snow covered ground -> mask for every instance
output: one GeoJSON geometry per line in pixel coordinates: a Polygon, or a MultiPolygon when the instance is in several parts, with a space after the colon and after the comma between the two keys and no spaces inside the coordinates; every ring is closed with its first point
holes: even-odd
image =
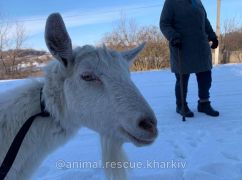
{"type": "MultiPolygon", "coordinates": [[[[158,118],[159,136],[154,144],[148,147],[138,148],[130,144],[125,144],[125,149],[131,162],[130,166],[140,166],[131,169],[129,174],[131,180],[236,180],[242,180],[242,64],[234,64],[232,65],[222,65],[218,66],[213,69],[213,85],[211,91],[211,99],[213,107],[219,110],[221,115],[217,118],[209,117],[204,114],[198,113],[196,109],[197,103],[197,86],[195,76],[192,74],[189,84],[189,89],[188,100],[190,107],[195,113],[195,117],[187,120],[187,122],[182,122],[180,116],[175,112],[174,84],[175,80],[173,74],[168,70],[132,73],[132,78],[145,97],[153,108],[158,118]]],[[[35,180],[63,180],[67,179],[74,180],[99,180],[104,179],[103,169],[96,167],[101,158],[100,151],[99,136],[94,132],[84,128],[67,144],[56,151],[47,158],[43,163],[32,179],[35,180]],[[89,161],[92,168],[83,168],[83,163],[89,161]]],[[[15,81],[0,81],[0,92],[2,92],[22,84],[27,80],[17,80],[15,81]]]]}

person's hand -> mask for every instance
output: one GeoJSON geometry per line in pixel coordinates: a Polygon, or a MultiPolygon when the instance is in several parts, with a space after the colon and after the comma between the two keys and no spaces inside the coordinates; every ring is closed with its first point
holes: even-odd
{"type": "Polygon", "coordinates": [[[216,49],[217,48],[219,43],[217,38],[211,40],[212,42],[211,48],[214,49],[216,49]]]}
{"type": "Polygon", "coordinates": [[[176,48],[181,48],[182,42],[181,44],[181,39],[178,37],[174,38],[171,42],[171,46],[175,47],[176,48]]]}

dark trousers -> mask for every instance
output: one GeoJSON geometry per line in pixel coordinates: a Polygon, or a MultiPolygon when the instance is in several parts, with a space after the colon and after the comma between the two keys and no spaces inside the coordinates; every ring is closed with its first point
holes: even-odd
{"type": "MultiPolygon", "coordinates": [[[[212,79],[211,75],[211,71],[204,71],[206,72],[202,72],[196,73],[196,75],[198,86],[198,95],[200,99],[209,99],[210,96],[209,91],[211,87],[212,79]]],[[[176,102],[179,107],[181,104],[181,96],[180,85],[180,76],[179,74],[175,74],[176,78],[175,92],[176,98],[176,102]]],[[[188,83],[190,75],[191,74],[184,74],[182,75],[183,79],[183,92],[185,102],[186,104],[187,91],[188,87],[188,83]]]]}

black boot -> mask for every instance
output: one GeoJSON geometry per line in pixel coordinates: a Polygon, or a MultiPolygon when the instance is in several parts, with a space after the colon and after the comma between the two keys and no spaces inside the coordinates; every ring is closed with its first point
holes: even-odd
{"type": "Polygon", "coordinates": [[[182,108],[183,107],[179,104],[178,106],[177,104],[176,111],[176,112],[183,116],[183,113],[185,116],[186,117],[194,117],[194,113],[190,110],[186,102],[184,105],[184,109],[185,113],[184,114],[182,108]]]}
{"type": "Polygon", "coordinates": [[[197,106],[198,112],[202,112],[208,115],[215,117],[219,116],[219,112],[213,109],[210,103],[210,101],[202,102],[198,101],[198,108],[197,106]]]}

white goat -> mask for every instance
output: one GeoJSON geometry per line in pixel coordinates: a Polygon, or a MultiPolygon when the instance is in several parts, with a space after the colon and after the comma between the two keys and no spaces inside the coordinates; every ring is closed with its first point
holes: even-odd
{"type": "MultiPolygon", "coordinates": [[[[12,167],[5,179],[10,180],[19,180],[30,179],[32,174],[38,167],[46,156],[51,152],[64,144],[83,126],[87,127],[99,133],[101,137],[102,151],[103,162],[121,162],[126,161],[122,148],[123,142],[131,142],[138,146],[151,144],[157,136],[156,118],[150,107],[136,87],[133,83],[130,78],[129,66],[133,60],[143,48],[144,44],[128,51],[118,52],[105,47],[100,48],[96,48],[89,46],[78,47],[72,50],[71,41],[67,32],[63,21],[61,17],[57,12],[49,16],[47,20],[45,32],[45,38],[47,46],[51,53],[58,61],[55,61],[45,68],[46,74],[43,81],[36,82],[32,81],[28,84],[14,89],[8,92],[1,94],[0,101],[0,164],[5,156],[13,139],[24,122],[30,117],[40,112],[40,94],[41,88],[43,93],[42,100],[44,100],[46,110],[52,115],[49,117],[37,117],[26,136],[12,167]]],[[[118,169],[106,168],[107,179],[117,179],[124,180],[126,177],[124,168],[118,169]]]]}

